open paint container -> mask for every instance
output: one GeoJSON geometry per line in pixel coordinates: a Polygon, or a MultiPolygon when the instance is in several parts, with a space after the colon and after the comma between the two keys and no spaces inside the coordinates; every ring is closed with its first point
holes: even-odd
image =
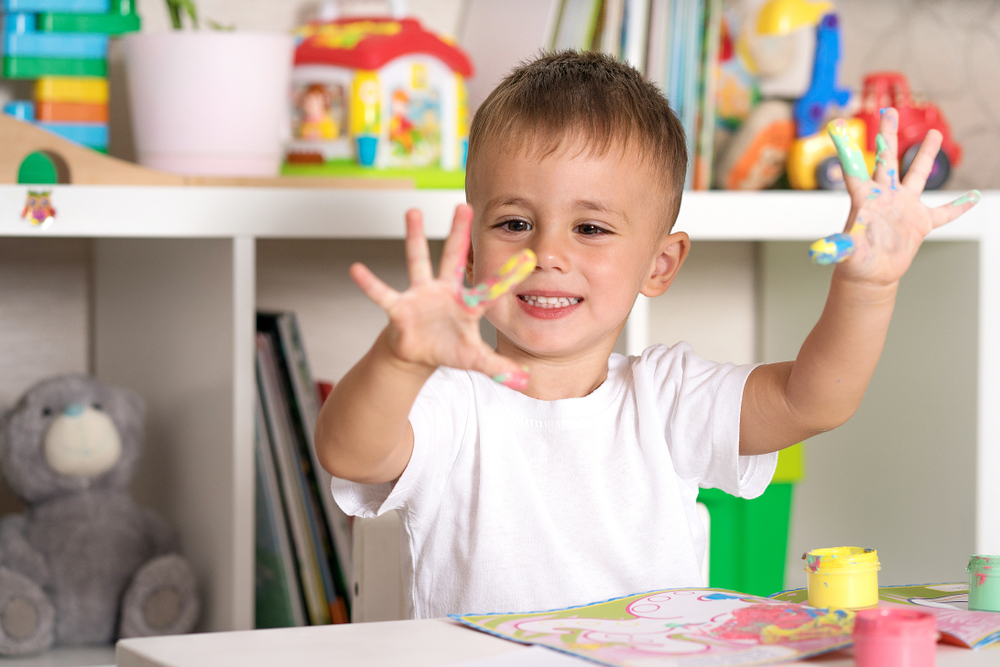
{"type": "Polygon", "coordinates": [[[813,607],[847,609],[858,609],[875,606],[878,602],[878,591],[877,574],[880,567],[876,550],[857,547],[837,547],[811,550],[805,554],[808,590],[808,604],[813,607]]]}
{"type": "Polygon", "coordinates": [[[856,613],[853,633],[855,662],[855,667],[933,667],[935,663],[935,645],[938,639],[935,616],[927,612],[897,608],[876,608],[861,610],[856,613]]]}
{"type": "Polygon", "coordinates": [[[1000,556],[978,555],[971,555],[967,571],[970,577],[968,605],[969,610],[1000,612],[1000,556]]]}

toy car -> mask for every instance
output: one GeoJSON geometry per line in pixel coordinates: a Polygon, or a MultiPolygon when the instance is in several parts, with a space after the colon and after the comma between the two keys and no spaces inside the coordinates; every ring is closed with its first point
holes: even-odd
{"type": "MultiPolygon", "coordinates": [[[[898,151],[901,176],[906,174],[927,132],[931,129],[939,130],[943,137],[941,149],[937,155],[925,189],[940,189],[947,180],[953,167],[958,165],[961,159],[961,148],[953,139],[948,125],[937,106],[929,103],[917,104],[912,100],[908,83],[904,75],[892,71],[869,74],[864,81],[860,111],[848,122],[850,132],[863,151],[870,171],[874,168],[876,141],[882,108],[893,107],[899,112],[898,151]]],[[[790,149],[787,170],[790,185],[796,189],[835,189],[843,187],[843,179],[834,144],[824,130],[811,136],[796,140],[790,149]]]]}
{"type": "Polygon", "coordinates": [[[903,74],[896,72],[881,72],[868,75],[864,80],[861,111],[855,115],[867,125],[867,151],[875,152],[881,109],[892,106],[899,112],[898,146],[901,174],[905,176],[928,130],[937,129],[943,136],[942,146],[936,157],[925,189],[940,189],[950,176],[951,168],[958,165],[961,160],[961,148],[952,137],[949,126],[937,106],[930,103],[917,104],[912,99],[908,82],[903,74]]]}

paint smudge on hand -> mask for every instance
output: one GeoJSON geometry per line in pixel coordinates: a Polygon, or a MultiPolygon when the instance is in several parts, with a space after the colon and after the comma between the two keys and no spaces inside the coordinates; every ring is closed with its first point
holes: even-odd
{"type": "Polygon", "coordinates": [[[888,150],[888,143],[880,132],[876,138],[877,153],[875,159],[876,168],[879,164],[888,164],[885,156],[888,150]]]}
{"type": "Polygon", "coordinates": [[[863,153],[849,132],[847,122],[843,119],[836,119],[827,124],[827,130],[836,147],[843,170],[846,175],[865,180],[870,179],[863,153]]]}
{"type": "Polygon", "coordinates": [[[970,202],[977,203],[981,200],[981,195],[980,191],[973,189],[952,202],[952,206],[960,206],[970,202]]]}
{"type": "Polygon", "coordinates": [[[809,249],[809,257],[816,265],[826,265],[843,262],[854,253],[855,247],[853,238],[847,233],[837,233],[814,242],[809,249]]]}
{"type": "Polygon", "coordinates": [[[501,296],[527,277],[534,269],[537,263],[536,256],[529,248],[508,259],[500,268],[496,274],[489,279],[471,288],[461,290],[460,297],[461,302],[467,309],[473,309],[484,303],[491,301],[501,296]]]}
{"type": "Polygon", "coordinates": [[[522,390],[527,388],[530,372],[527,366],[522,366],[521,371],[509,371],[492,377],[493,381],[515,390],[522,390]]]}

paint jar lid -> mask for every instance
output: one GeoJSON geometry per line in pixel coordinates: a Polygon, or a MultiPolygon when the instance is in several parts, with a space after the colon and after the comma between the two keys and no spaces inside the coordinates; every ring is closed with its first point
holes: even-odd
{"type": "Polygon", "coordinates": [[[802,558],[807,562],[806,571],[814,573],[837,574],[835,573],[852,574],[861,571],[880,570],[876,549],[856,547],[818,548],[807,552],[802,558]]]}
{"type": "Polygon", "coordinates": [[[1000,575],[1000,556],[988,555],[972,555],[967,568],[967,572],[971,574],[982,574],[989,575],[993,574],[995,569],[1000,575]]]}
{"type": "Polygon", "coordinates": [[[856,612],[854,628],[854,636],[905,636],[916,637],[937,636],[936,617],[930,613],[916,610],[897,608],[883,608],[879,608],[860,610],[856,612]]]}

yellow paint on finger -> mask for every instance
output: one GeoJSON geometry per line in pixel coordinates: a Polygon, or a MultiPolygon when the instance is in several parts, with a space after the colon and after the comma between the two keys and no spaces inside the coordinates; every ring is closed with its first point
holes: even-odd
{"type": "Polygon", "coordinates": [[[514,286],[524,280],[534,269],[537,264],[536,256],[529,248],[508,259],[500,268],[495,275],[488,280],[470,289],[462,291],[462,302],[466,307],[474,308],[483,303],[494,300],[507,292],[514,286]]]}

